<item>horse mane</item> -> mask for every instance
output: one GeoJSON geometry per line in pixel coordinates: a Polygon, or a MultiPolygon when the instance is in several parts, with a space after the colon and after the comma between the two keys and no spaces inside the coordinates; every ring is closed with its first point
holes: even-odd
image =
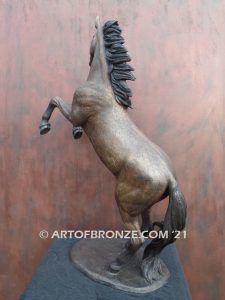
{"type": "Polygon", "coordinates": [[[105,50],[106,59],[108,66],[108,73],[111,84],[115,97],[116,101],[121,105],[126,108],[131,107],[132,103],[131,102],[130,97],[132,97],[132,93],[131,89],[127,86],[126,80],[130,80],[134,81],[135,77],[131,71],[135,71],[127,62],[131,61],[130,57],[127,53],[127,49],[123,46],[124,42],[124,38],[121,35],[122,30],[119,26],[118,21],[110,20],[105,23],[103,27],[103,34],[105,50]]]}

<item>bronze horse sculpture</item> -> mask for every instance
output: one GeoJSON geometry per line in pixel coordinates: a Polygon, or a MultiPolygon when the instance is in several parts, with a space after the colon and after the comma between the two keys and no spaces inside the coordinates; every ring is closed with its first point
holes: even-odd
{"type": "Polygon", "coordinates": [[[141,231],[146,228],[150,229],[157,225],[161,231],[169,233],[166,238],[154,238],[145,248],[141,266],[144,277],[151,283],[159,278],[161,274],[161,262],[158,256],[164,247],[175,241],[175,231],[184,230],[186,217],[186,206],[184,197],[178,186],[175,175],[168,157],[160,148],[149,140],[136,126],[128,116],[127,110],[131,105],[131,91],[126,84],[126,80],[134,80],[135,78],[132,73],[133,69],[127,62],[131,60],[127,53],[121,31],[117,21],[108,21],[103,25],[97,16],[95,25],[96,31],[93,37],[90,48],[90,70],[86,82],[75,91],[72,104],[67,104],[59,97],[52,98],[47,109],[43,115],[40,126],[40,133],[45,135],[50,129],[49,120],[53,111],[57,107],[66,118],[72,123],[74,138],[80,138],[84,129],[98,155],[107,168],[113,173],[116,179],[115,198],[126,230],[137,230],[141,235],[131,239],[121,254],[109,265],[109,271],[113,274],[117,274],[144,242],[141,231]],[[162,200],[169,195],[169,202],[164,221],[152,223],[149,216],[149,212],[154,204],[162,200]]]}

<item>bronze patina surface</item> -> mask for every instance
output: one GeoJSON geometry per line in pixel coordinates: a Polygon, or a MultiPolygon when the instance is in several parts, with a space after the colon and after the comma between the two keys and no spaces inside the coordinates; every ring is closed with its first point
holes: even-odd
{"type": "Polygon", "coordinates": [[[166,265],[161,261],[163,275],[159,280],[155,281],[150,285],[148,281],[143,277],[140,271],[140,265],[142,258],[144,249],[146,245],[143,244],[128,263],[124,265],[120,272],[115,276],[108,271],[107,267],[110,261],[111,261],[120,254],[125,245],[125,241],[121,239],[83,239],[83,240],[76,242],[71,251],[71,258],[77,268],[83,272],[89,277],[95,281],[99,281],[109,286],[129,292],[137,294],[143,294],[151,292],[163,286],[167,281],[170,275],[166,265]]]}
{"type": "Polygon", "coordinates": [[[127,85],[125,80],[134,80],[133,69],[128,63],[131,59],[127,53],[119,25],[117,21],[108,21],[103,25],[97,16],[95,25],[96,31],[91,42],[90,53],[90,70],[86,82],[75,90],[72,104],[67,104],[59,97],[52,98],[47,109],[42,117],[39,133],[44,134],[50,130],[49,120],[54,108],[58,107],[61,112],[74,126],[73,133],[75,138],[80,138],[84,129],[98,155],[107,168],[114,174],[116,180],[115,197],[126,230],[134,230],[139,233],[138,237],[132,238],[115,260],[111,263],[108,271],[115,275],[119,273],[134,254],[145,241],[141,235],[141,229],[150,229],[157,225],[163,233],[167,231],[168,235],[164,238],[155,238],[149,245],[145,247],[141,264],[142,274],[150,284],[161,279],[163,267],[158,255],[164,247],[175,241],[175,231],[184,229],[186,217],[186,206],[184,197],[178,186],[173,168],[169,159],[162,149],[149,140],[136,126],[127,114],[127,110],[131,105],[131,91],[127,85]],[[169,205],[163,222],[151,222],[149,215],[152,206],[165,198],[169,195],[169,205]]]}

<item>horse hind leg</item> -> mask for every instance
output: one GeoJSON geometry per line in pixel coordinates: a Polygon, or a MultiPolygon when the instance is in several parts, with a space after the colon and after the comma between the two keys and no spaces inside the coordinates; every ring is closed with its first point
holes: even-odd
{"type": "MultiPolygon", "coordinates": [[[[156,226],[160,229],[162,229],[163,225],[163,221],[156,221],[152,222],[151,213],[151,205],[149,208],[145,210],[142,214],[142,224],[141,231],[150,231],[155,230],[155,226],[156,226]]],[[[160,198],[158,202],[163,200],[169,196],[169,194],[168,187],[160,198]]]]}
{"type": "Polygon", "coordinates": [[[122,219],[124,223],[125,227],[125,229],[130,231],[134,231],[137,233],[134,238],[133,236],[125,245],[124,249],[119,255],[109,266],[108,271],[112,274],[117,274],[123,266],[129,262],[132,258],[135,253],[140,247],[143,243],[144,239],[141,234],[141,226],[142,220],[141,215],[133,217],[131,216],[127,213],[123,211],[120,211],[122,219]]]}
{"type": "Polygon", "coordinates": [[[151,218],[150,212],[150,208],[148,209],[146,209],[142,214],[142,223],[141,230],[142,232],[146,231],[150,231],[154,229],[154,223],[152,223],[151,218]]]}
{"type": "Polygon", "coordinates": [[[186,204],[185,199],[177,184],[175,180],[174,180],[169,183],[169,202],[165,217],[163,222],[156,222],[152,225],[157,225],[160,229],[161,233],[163,233],[164,237],[157,237],[148,245],[146,247],[144,251],[142,262],[142,272],[146,280],[151,283],[154,281],[157,281],[164,277],[168,273],[167,269],[165,265],[159,256],[162,250],[168,245],[172,243],[176,240],[175,236],[175,232],[183,230],[185,226],[186,216],[186,204]]]}

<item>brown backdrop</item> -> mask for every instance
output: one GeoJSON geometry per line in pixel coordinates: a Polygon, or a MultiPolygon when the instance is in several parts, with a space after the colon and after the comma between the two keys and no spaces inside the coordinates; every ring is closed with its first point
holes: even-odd
{"type": "Polygon", "coordinates": [[[188,202],[188,239],[177,242],[183,266],[194,299],[224,299],[224,262],[223,255],[224,245],[225,211],[224,198],[225,192],[224,177],[225,165],[224,156],[225,40],[225,2],[217,0],[167,0],[121,0],[94,1],[82,0],[22,0],[18,1],[2,0],[0,4],[0,43],[1,47],[0,64],[0,102],[0,155],[1,189],[0,194],[1,230],[0,241],[1,245],[0,266],[1,299],[17,299],[34,272],[52,241],[39,239],[39,230],[81,229],[106,228],[120,229],[122,225],[113,196],[114,179],[97,157],[86,136],[77,142],[73,140],[70,125],[58,111],[53,114],[51,133],[41,138],[38,129],[40,117],[51,96],[58,95],[71,102],[74,89],[85,80],[88,72],[89,45],[94,29],[94,16],[99,15],[105,19],[115,18],[119,20],[135,68],[136,82],[132,84],[134,109],[130,113],[131,117],[149,138],[161,146],[170,156],[176,169],[180,184],[188,202]]]}

